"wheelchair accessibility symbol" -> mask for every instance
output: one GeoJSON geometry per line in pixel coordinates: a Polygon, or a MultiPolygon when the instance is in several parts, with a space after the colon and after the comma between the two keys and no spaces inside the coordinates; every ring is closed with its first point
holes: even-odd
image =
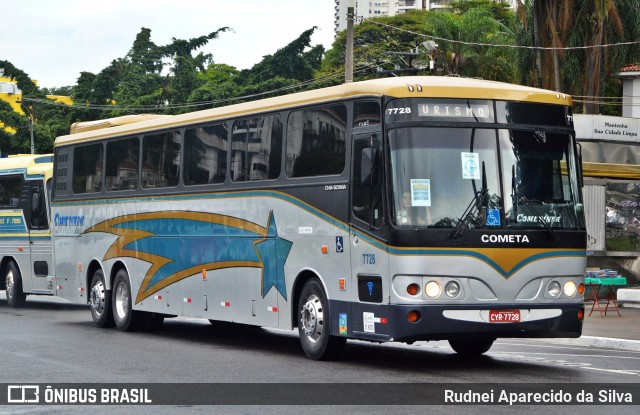
{"type": "Polygon", "coordinates": [[[488,209],[487,212],[486,222],[486,226],[499,226],[501,225],[500,216],[500,210],[498,209],[488,209]]]}
{"type": "Polygon", "coordinates": [[[344,252],[343,237],[341,236],[336,236],[336,252],[338,253],[342,253],[344,252]]]}

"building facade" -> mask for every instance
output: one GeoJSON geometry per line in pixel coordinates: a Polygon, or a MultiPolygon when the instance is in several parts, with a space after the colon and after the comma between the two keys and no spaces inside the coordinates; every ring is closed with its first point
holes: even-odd
{"type": "MultiPolygon", "coordinates": [[[[334,25],[335,35],[346,29],[347,21],[347,7],[354,7],[355,15],[359,18],[365,18],[384,16],[394,16],[399,14],[403,14],[411,10],[435,10],[449,7],[449,4],[456,0],[335,0],[335,8],[334,25]]],[[[517,0],[510,0],[511,7],[515,7],[517,0]]]]}

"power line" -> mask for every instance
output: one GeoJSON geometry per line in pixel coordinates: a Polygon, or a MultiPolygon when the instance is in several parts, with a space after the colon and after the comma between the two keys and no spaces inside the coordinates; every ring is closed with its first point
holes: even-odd
{"type": "Polygon", "coordinates": [[[369,19],[366,20],[369,22],[381,26],[430,39],[472,46],[497,47],[517,49],[538,50],[550,51],[559,50],[569,51],[574,50],[580,50],[602,48],[606,48],[618,46],[624,46],[640,44],[640,41],[635,41],[623,42],[599,45],[564,47],[542,47],[518,45],[494,44],[489,43],[471,42],[449,39],[439,37],[420,33],[397,27],[369,19]]]}
{"type": "MultiPolygon", "coordinates": [[[[344,74],[336,72],[324,75],[320,77],[272,90],[259,93],[225,99],[190,103],[159,105],[147,105],[132,107],[102,104],[73,104],[69,105],[48,99],[22,98],[22,101],[38,103],[51,106],[89,110],[109,111],[118,110],[129,112],[156,110],[178,109],[182,109],[207,106],[238,101],[242,101],[263,96],[300,88],[316,83],[334,80],[342,77],[344,74]]],[[[360,73],[371,69],[371,66],[367,64],[359,64],[356,73],[360,73]]]]}

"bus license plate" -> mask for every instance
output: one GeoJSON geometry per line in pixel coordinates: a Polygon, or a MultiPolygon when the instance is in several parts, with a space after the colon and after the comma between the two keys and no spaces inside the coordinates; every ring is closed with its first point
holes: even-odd
{"type": "Polygon", "coordinates": [[[492,323],[503,323],[520,322],[520,310],[489,310],[489,321],[492,323]]]}

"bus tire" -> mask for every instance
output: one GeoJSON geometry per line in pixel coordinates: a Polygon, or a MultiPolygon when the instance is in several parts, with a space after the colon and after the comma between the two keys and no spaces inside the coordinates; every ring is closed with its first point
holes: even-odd
{"type": "Polygon", "coordinates": [[[449,343],[453,350],[459,354],[465,356],[475,356],[480,355],[488,351],[492,346],[495,340],[496,339],[479,339],[475,340],[465,339],[450,339],[449,343]]]}
{"type": "Polygon", "coordinates": [[[21,274],[14,262],[10,261],[7,265],[6,269],[5,280],[6,294],[8,305],[15,308],[24,306],[26,299],[26,294],[23,292],[21,274]]]}
{"type": "Polygon", "coordinates": [[[138,311],[133,311],[132,294],[128,273],[125,269],[120,269],[116,274],[114,281],[112,293],[112,303],[113,315],[116,328],[125,332],[142,330],[149,327],[150,323],[151,314],[146,312],[138,311]]]}
{"type": "Polygon", "coordinates": [[[114,321],[111,306],[111,293],[106,288],[103,271],[99,269],[94,272],[92,278],[89,293],[89,303],[93,322],[100,328],[110,328],[114,326],[114,321]]]}
{"type": "Polygon", "coordinates": [[[303,350],[308,357],[315,360],[332,360],[338,357],[346,343],[346,338],[334,336],[330,335],[330,324],[328,302],[322,286],[317,279],[311,279],[305,283],[302,289],[298,305],[298,328],[301,345],[303,350]]]}

